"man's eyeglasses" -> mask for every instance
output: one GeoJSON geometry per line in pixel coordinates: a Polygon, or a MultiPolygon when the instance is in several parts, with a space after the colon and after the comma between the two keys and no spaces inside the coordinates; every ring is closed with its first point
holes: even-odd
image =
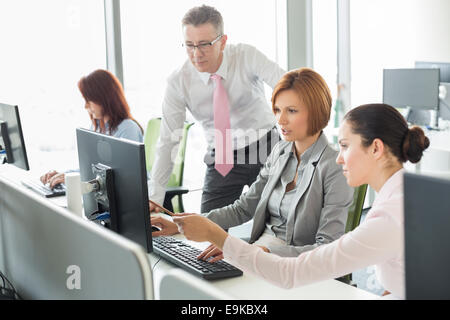
{"type": "Polygon", "coordinates": [[[195,50],[196,48],[203,52],[209,50],[216,42],[220,40],[223,35],[219,35],[217,38],[210,42],[205,43],[201,43],[197,45],[183,43],[183,47],[185,47],[188,52],[194,52],[194,48],[195,50]]]}

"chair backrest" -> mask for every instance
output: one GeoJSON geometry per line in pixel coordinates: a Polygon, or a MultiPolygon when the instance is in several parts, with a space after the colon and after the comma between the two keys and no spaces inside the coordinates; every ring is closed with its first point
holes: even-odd
{"type": "Polygon", "coordinates": [[[367,184],[365,184],[355,188],[354,193],[353,202],[348,211],[348,216],[345,231],[346,233],[351,231],[355,229],[360,223],[363,207],[367,190],[367,184]]]}
{"type": "MultiPolygon", "coordinates": [[[[155,160],[156,146],[159,138],[161,122],[161,118],[154,118],[148,121],[144,139],[146,158],[147,172],[150,173],[155,160]]],[[[182,138],[180,142],[178,152],[175,161],[174,167],[168,182],[167,187],[177,187],[182,185],[183,179],[184,163],[186,148],[186,144],[187,140],[188,132],[190,128],[194,123],[185,123],[184,125],[182,138]]]]}
{"type": "MultiPolygon", "coordinates": [[[[349,232],[355,229],[360,223],[363,207],[367,190],[367,183],[358,187],[354,188],[354,192],[353,201],[348,211],[348,215],[346,224],[345,233],[349,232]]],[[[348,274],[336,279],[347,284],[353,285],[352,278],[352,274],[348,274]]]]}

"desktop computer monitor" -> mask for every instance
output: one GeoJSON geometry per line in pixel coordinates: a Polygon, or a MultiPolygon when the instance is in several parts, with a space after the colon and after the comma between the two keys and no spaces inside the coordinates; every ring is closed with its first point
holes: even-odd
{"type": "Polygon", "coordinates": [[[152,252],[152,242],[147,185],[147,179],[144,144],[125,139],[121,139],[87,130],[78,128],[76,132],[80,170],[80,179],[85,186],[91,186],[92,192],[83,195],[83,203],[85,214],[91,221],[101,216],[105,216],[105,212],[109,212],[109,221],[106,220],[105,226],[127,238],[136,242],[145,248],[147,252],[152,252]]]}
{"type": "Polygon", "coordinates": [[[440,82],[450,83],[450,63],[438,62],[437,62],[416,61],[415,64],[415,68],[430,69],[439,69],[440,71],[440,82]]]}
{"type": "Polygon", "coordinates": [[[439,105],[439,80],[440,74],[439,69],[383,69],[383,103],[390,105],[397,108],[408,108],[405,117],[409,123],[420,125],[430,125],[435,128],[437,124],[439,105]]]}
{"type": "Polygon", "coordinates": [[[405,173],[404,177],[405,247],[405,273],[406,299],[450,299],[450,196],[450,180],[441,179],[434,177],[405,173]]]}
{"type": "Polygon", "coordinates": [[[439,106],[439,117],[446,120],[450,120],[450,63],[441,62],[437,62],[415,61],[415,68],[435,68],[440,70],[440,92],[439,99],[440,97],[439,106]]]}
{"type": "Polygon", "coordinates": [[[439,69],[384,69],[383,76],[383,102],[397,108],[409,107],[413,108],[430,110],[431,109],[437,109],[439,104],[439,69]]]}
{"type": "Polygon", "coordinates": [[[22,130],[20,119],[18,106],[4,104],[0,103],[0,147],[6,150],[6,162],[14,165],[25,170],[29,170],[29,166],[27,156],[22,130]]]}

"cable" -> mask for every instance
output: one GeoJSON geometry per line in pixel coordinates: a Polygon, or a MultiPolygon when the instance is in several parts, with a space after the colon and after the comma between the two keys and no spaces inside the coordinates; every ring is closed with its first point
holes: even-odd
{"type": "Polygon", "coordinates": [[[3,287],[0,287],[0,294],[3,294],[12,298],[15,299],[23,300],[22,298],[17,292],[15,288],[5,275],[0,271],[0,276],[3,282],[3,287]],[[6,285],[7,284],[10,288],[7,288],[6,285]]]}
{"type": "Polygon", "coordinates": [[[5,282],[5,278],[2,272],[0,270],[0,278],[1,278],[3,283],[2,287],[5,287],[6,286],[5,282]]]}
{"type": "Polygon", "coordinates": [[[161,259],[161,258],[160,256],[157,262],[156,262],[152,268],[152,270],[153,272],[156,266],[159,262],[161,259]]]}

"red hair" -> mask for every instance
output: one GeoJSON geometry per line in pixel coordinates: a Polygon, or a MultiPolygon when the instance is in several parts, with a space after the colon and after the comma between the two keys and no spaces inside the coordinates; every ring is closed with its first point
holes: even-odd
{"type": "MultiPolygon", "coordinates": [[[[110,134],[116,130],[118,126],[123,120],[128,119],[135,121],[143,133],[143,130],[139,123],[132,117],[129,106],[125,98],[123,87],[117,78],[110,72],[106,70],[98,69],[88,75],[81,78],[78,83],[78,87],[86,102],[90,101],[102,107],[103,115],[109,118],[109,124],[110,134]]],[[[100,127],[100,132],[105,133],[105,124],[103,120],[99,121],[100,127]]],[[[95,131],[98,128],[97,121],[90,115],[95,131]]]]}
{"type": "Polygon", "coordinates": [[[331,93],[324,79],[316,72],[309,68],[300,68],[286,73],[279,81],[274,88],[272,96],[272,109],[274,112],[276,99],[279,93],[286,90],[294,90],[298,95],[299,99],[301,99],[308,109],[309,124],[308,125],[308,135],[311,136],[319,132],[326,127],[330,118],[332,101],[331,93]]]}

